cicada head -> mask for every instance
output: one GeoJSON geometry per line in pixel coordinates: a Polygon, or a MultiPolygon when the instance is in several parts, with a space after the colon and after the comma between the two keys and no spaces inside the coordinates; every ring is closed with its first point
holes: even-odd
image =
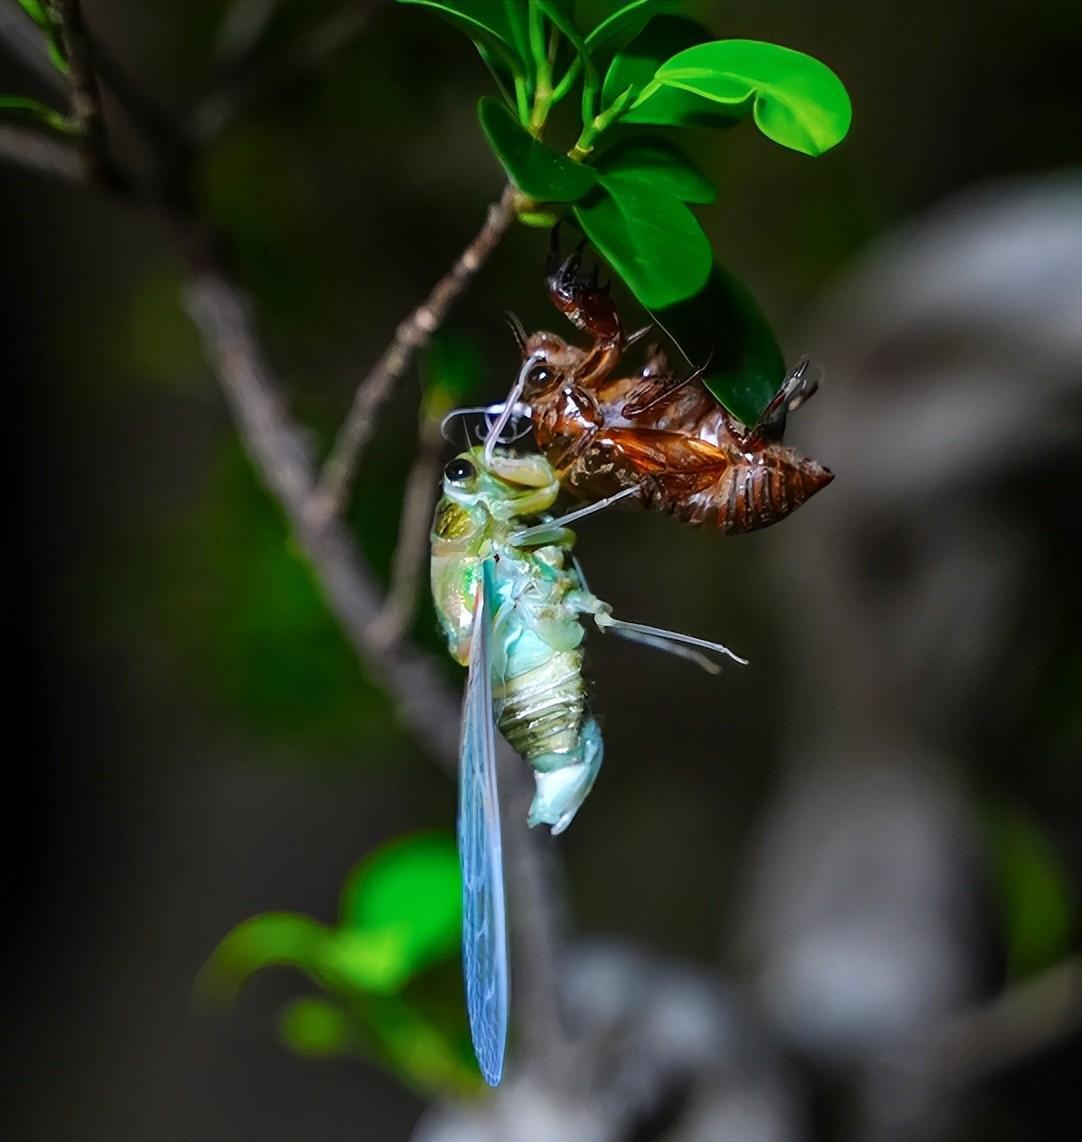
{"type": "Polygon", "coordinates": [[[499,538],[497,524],[544,512],[554,504],[559,491],[559,481],[549,462],[539,454],[516,454],[502,450],[476,446],[456,457],[446,465],[444,472],[443,495],[437,515],[434,539],[460,544],[499,538]]]}
{"type": "Polygon", "coordinates": [[[586,357],[586,353],[581,349],[565,342],[555,334],[541,331],[530,335],[524,343],[524,361],[527,365],[522,376],[522,400],[528,405],[543,404],[546,398],[556,393],[577,374],[586,357]]]}

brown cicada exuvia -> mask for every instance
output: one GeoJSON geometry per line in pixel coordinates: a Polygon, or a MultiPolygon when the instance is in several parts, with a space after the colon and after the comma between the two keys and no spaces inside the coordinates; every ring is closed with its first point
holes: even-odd
{"type": "Polygon", "coordinates": [[[814,393],[817,383],[806,361],[790,373],[755,425],[747,428],[735,421],[701,381],[702,369],[677,380],[662,350],[653,348],[644,367],[632,376],[616,373],[625,349],[640,336],[626,337],[607,288],[599,285],[596,274],[581,274],[581,247],[564,261],[553,258],[547,280],[552,301],[574,326],[594,338],[589,349],[571,345],[552,332],[526,333],[516,327],[525,361],[507,408],[519,400],[529,407],[535,441],[559,475],[563,487],[578,498],[594,502],[636,488],[644,506],[667,512],[694,525],[709,524],[731,534],[764,528],[784,518],[834,478],[828,469],[780,442],[787,414],[814,393]]]}

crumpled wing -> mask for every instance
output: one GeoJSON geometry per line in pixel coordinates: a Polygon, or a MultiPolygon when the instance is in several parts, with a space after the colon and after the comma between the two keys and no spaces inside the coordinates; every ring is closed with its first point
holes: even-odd
{"type": "Polygon", "coordinates": [[[639,428],[606,428],[595,437],[595,446],[603,449],[605,458],[617,467],[630,466],[640,477],[684,474],[716,478],[716,474],[733,464],[733,456],[707,442],[686,434],[667,430],[639,428]]]}
{"type": "Polygon", "coordinates": [[[464,698],[460,758],[458,837],[463,886],[463,961],[469,1022],[474,1049],[485,1081],[495,1087],[501,1080],[508,1024],[509,978],[500,816],[496,774],[496,755],[491,672],[492,614],[494,607],[493,564],[487,559],[482,567],[482,581],[477,594],[467,684],[464,698]]]}

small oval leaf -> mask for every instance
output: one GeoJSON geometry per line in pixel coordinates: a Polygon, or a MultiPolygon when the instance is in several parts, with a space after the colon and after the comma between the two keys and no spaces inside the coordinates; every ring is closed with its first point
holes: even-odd
{"type": "Polygon", "coordinates": [[[478,112],[482,127],[494,152],[511,180],[523,193],[540,202],[573,202],[585,196],[597,182],[597,174],[593,169],[556,152],[526,131],[507,107],[495,98],[485,97],[479,103],[478,112]]]}
{"type": "Polygon", "coordinates": [[[750,108],[761,131],[775,142],[808,155],[819,155],[839,143],[848,132],[852,115],[851,103],[843,83],[829,67],[806,54],[766,42],[746,40],[723,40],[695,46],[678,53],[659,68],[653,83],[642,92],[640,106],[646,106],[655,91],[670,87],[733,109],[750,108]]]}
{"type": "Polygon", "coordinates": [[[708,204],[716,200],[716,190],[707,178],[678,148],[663,140],[637,138],[617,145],[605,152],[597,162],[597,170],[603,174],[616,173],[638,178],[685,203],[708,204]]]}
{"type": "Polygon", "coordinates": [[[669,306],[696,293],[706,281],[712,261],[711,246],[693,213],[677,198],[661,191],[640,177],[615,172],[599,175],[600,188],[573,208],[577,219],[585,234],[647,308],[669,306]]]}

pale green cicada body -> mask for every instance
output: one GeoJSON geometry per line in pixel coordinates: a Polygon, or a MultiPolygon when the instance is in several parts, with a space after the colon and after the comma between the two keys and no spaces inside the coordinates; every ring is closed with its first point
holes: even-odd
{"type": "Polygon", "coordinates": [[[530,825],[545,823],[557,834],[568,827],[595,782],[604,755],[600,729],[588,710],[582,671],[583,616],[590,616],[599,628],[688,657],[714,673],[720,668],[694,647],[738,658],[719,644],[612,618],[611,608],[590,592],[571,554],[575,536],[564,524],[604,507],[635,489],[555,520],[548,515],[560,491],[557,476],[545,457],[496,450],[491,443],[465,451],[447,465],[432,534],[431,582],[436,611],[453,657],[469,669],[462,718],[458,834],[463,880],[463,954],[471,1035],[484,1078],[493,1086],[501,1080],[507,1027],[509,990],[500,821],[495,768],[495,727],[534,769],[536,788],[528,819],[530,825]]]}
{"type": "Polygon", "coordinates": [[[529,815],[529,825],[547,824],[558,834],[569,824],[591,788],[602,760],[601,731],[587,713],[582,669],[583,613],[596,614],[608,609],[585,589],[569,556],[575,535],[561,526],[534,536],[524,532],[522,517],[540,515],[553,505],[560,487],[552,469],[542,457],[495,454],[487,464],[480,446],[448,463],[432,536],[432,585],[436,608],[452,654],[462,665],[470,665],[479,595],[485,588],[487,569],[492,633],[489,660],[495,721],[507,740],[535,770],[537,791],[529,815]]]}

